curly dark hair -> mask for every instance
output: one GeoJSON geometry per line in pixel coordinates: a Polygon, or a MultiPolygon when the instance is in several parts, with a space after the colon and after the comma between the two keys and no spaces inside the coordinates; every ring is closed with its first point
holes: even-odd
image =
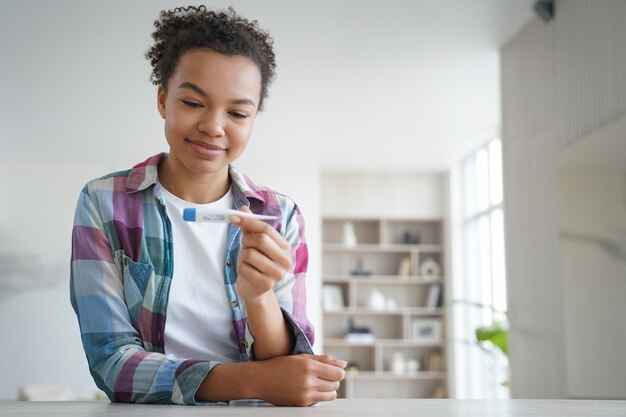
{"type": "Polygon", "coordinates": [[[262,110],[264,100],[267,96],[268,87],[275,75],[276,62],[273,47],[273,40],[268,33],[260,28],[256,20],[250,21],[237,15],[233,8],[221,12],[211,11],[202,5],[183,7],[161,11],[159,19],[153,23],[156,29],[152,36],[155,42],[145,55],[153,69],[150,80],[154,85],[160,85],[167,90],[169,80],[173,74],[181,56],[189,50],[206,48],[227,56],[243,56],[254,62],[260,70],[261,78],[261,86],[259,110],[262,110]]]}

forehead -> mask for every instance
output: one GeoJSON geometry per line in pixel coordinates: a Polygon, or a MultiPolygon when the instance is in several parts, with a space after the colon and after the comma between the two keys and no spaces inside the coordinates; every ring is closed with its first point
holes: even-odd
{"type": "Polygon", "coordinates": [[[198,49],[186,52],[182,55],[170,80],[170,88],[177,88],[182,82],[191,82],[199,86],[209,94],[225,93],[237,96],[247,96],[258,102],[261,86],[261,75],[257,65],[251,60],[241,55],[229,56],[218,53],[208,49],[198,49]]]}

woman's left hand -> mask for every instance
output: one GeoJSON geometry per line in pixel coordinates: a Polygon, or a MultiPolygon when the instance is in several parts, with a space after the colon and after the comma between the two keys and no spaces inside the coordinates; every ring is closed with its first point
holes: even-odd
{"type": "MultiPolygon", "coordinates": [[[[241,228],[243,235],[239,252],[237,269],[238,275],[236,284],[239,295],[246,301],[252,301],[272,290],[273,286],[284,277],[291,267],[291,245],[272,227],[263,221],[251,218],[235,216],[231,216],[230,222],[241,228]]],[[[242,207],[242,211],[250,213],[251,211],[246,207],[242,207]]]]}

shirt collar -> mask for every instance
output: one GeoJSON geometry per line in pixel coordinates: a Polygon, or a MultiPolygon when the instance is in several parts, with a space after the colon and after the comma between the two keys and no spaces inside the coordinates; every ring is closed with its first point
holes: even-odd
{"type": "MultiPolygon", "coordinates": [[[[168,153],[159,153],[136,165],[129,172],[126,189],[128,193],[142,191],[151,186],[155,185],[157,180],[159,164],[167,157],[168,153]]],[[[243,205],[250,206],[249,199],[251,198],[259,201],[261,205],[265,205],[265,199],[260,187],[253,182],[245,175],[239,172],[233,165],[229,165],[229,175],[231,179],[234,201],[237,207],[243,205]]]]}

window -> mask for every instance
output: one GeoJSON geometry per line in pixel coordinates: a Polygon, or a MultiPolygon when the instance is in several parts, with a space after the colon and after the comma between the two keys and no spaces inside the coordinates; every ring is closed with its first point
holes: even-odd
{"type": "Polygon", "coordinates": [[[461,199],[457,216],[459,226],[457,243],[461,243],[460,254],[454,258],[458,260],[453,285],[454,352],[455,358],[455,393],[458,398],[508,398],[508,359],[496,346],[487,342],[479,344],[476,340],[476,329],[498,323],[506,323],[506,312],[507,308],[504,245],[504,228],[501,144],[501,140],[493,140],[466,159],[458,170],[461,199]]]}

